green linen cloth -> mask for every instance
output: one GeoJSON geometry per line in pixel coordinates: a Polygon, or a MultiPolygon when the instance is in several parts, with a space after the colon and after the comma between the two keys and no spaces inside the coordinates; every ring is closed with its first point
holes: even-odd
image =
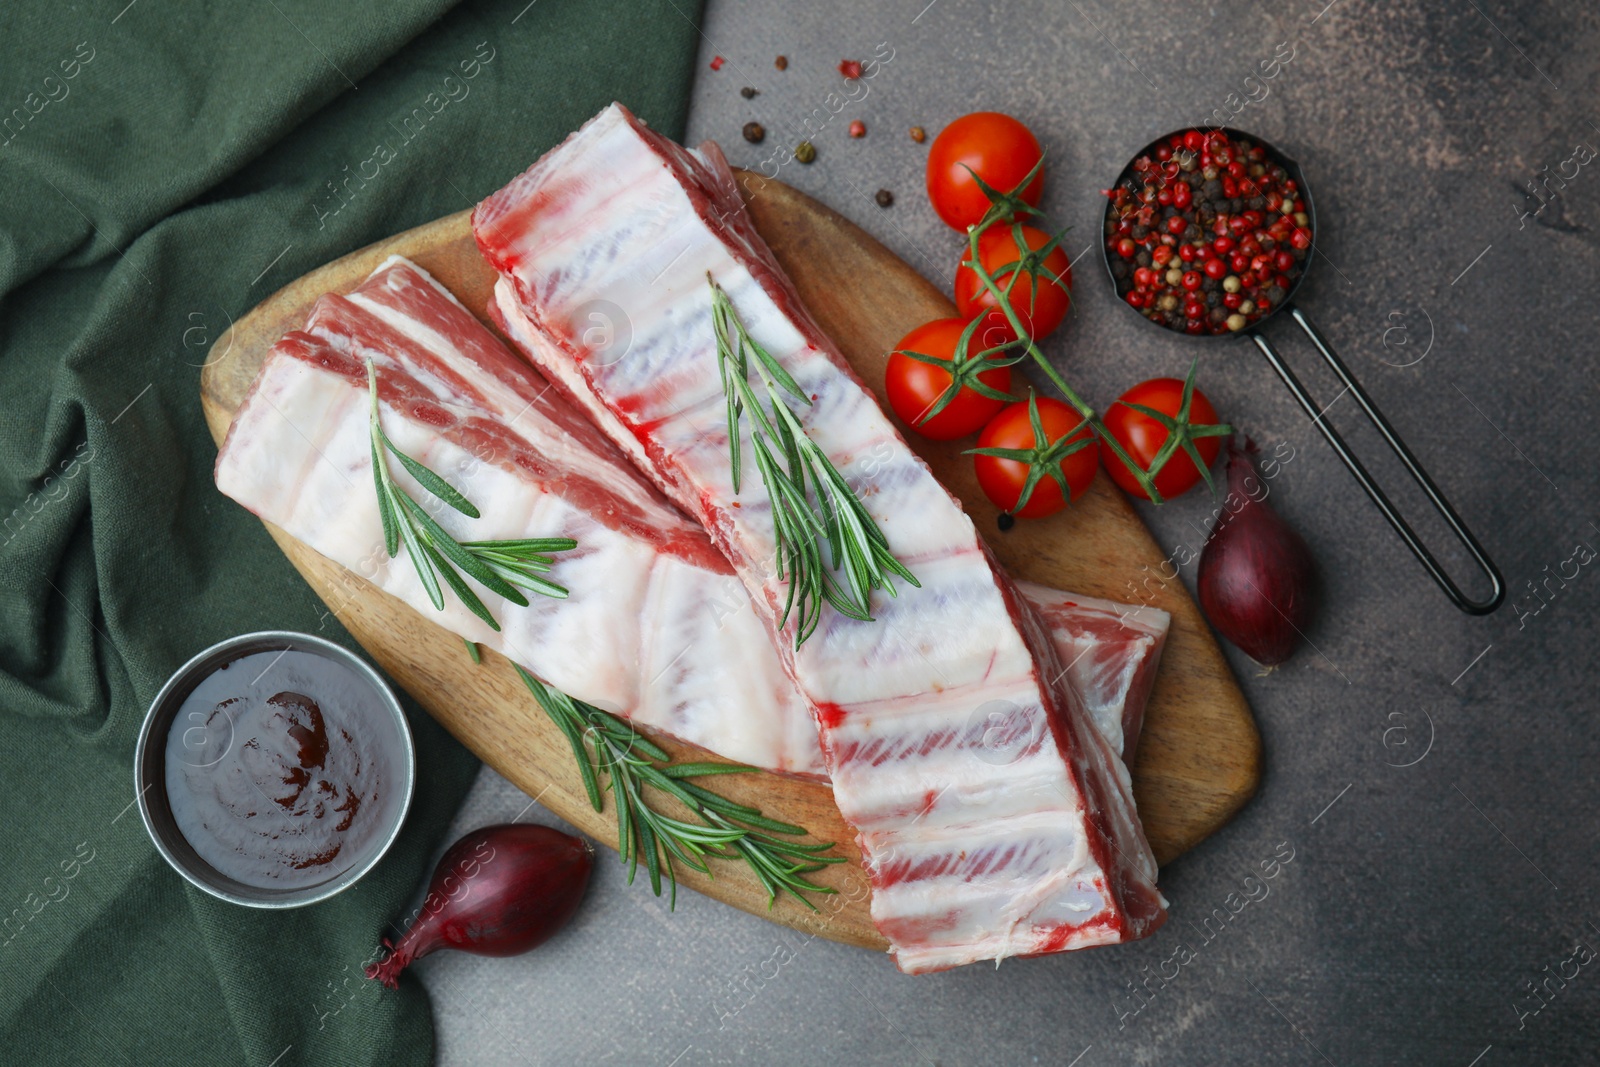
{"type": "Polygon", "coordinates": [[[696,0],[515,0],[455,7],[446,0],[341,5],[304,0],[109,0],[0,5],[0,842],[0,1063],[389,1064],[431,1062],[434,1037],[424,990],[410,977],[393,993],[359,977],[362,963],[419,885],[478,764],[418,707],[407,702],[419,754],[419,782],[405,832],[385,862],[353,889],[322,904],[278,914],[231,906],[188,887],[156,854],[132,805],[134,737],[149,703],[170,673],[200,648],[239,632],[279,628],[321,633],[356,647],[271,543],[260,523],[213,487],[214,448],[198,405],[198,371],[220,330],[278,287],[336,256],[481,200],[612,99],[623,100],[659,129],[681,136],[698,36],[696,0]]]}

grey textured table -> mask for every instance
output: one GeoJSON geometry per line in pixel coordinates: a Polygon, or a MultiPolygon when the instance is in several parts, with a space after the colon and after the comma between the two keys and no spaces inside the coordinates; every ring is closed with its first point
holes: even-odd
{"type": "MultiPolygon", "coordinates": [[[[1228,418],[1295,455],[1273,484],[1273,503],[1307,536],[1325,573],[1326,607],[1302,654],[1266,678],[1232,655],[1265,737],[1266,775],[1259,795],[1230,827],[1162,872],[1173,918],[1152,940],[1131,946],[906,979],[884,957],[796,935],[688,892],[672,914],[602,849],[587,903],[571,928],[536,953],[510,961],[441,954],[418,967],[433,992],[444,1064],[1107,1063],[1593,1063],[1600,1059],[1600,914],[1597,910],[1593,661],[1600,587],[1593,563],[1536,601],[1530,588],[1600,539],[1596,509],[1594,387],[1600,173],[1585,165],[1536,216],[1526,183],[1572,169],[1575,145],[1599,146],[1600,19],[1588,4],[1344,0],[1218,7],[1147,2],[922,0],[866,6],[765,1],[709,6],[690,133],[722,142],[736,164],[757,165],[775,145],[798,143],[810,118],[819,160],[780,175],[863,225],[936,282],[947,285],[959,244],[927,206],[913,124],[935,133],[954,116],[983,107],[1013,112],[1040,134],[1052,157],[1045,207],[1072,231],[1078,312],[1049,352],[1101,405],[1144,376],[1182,374],[1192,350],[1116,306],[1093,247],[1103,188],[1131,151],[1161,132],[1210,117],[1264,60],[1286,41],[1295,57],[1234,121],[1295,155],[1314,184],[1320,210],[1319,257],[1302,299],[1504,569],[1511,602],[1488,619],[1459,615],[1422,573],[1259,357],[1243,342],[1202,365],[1202,383],[1228,418]],[[880,41],[893,51],[863,99],[820,128],[841,58],[870,56],[880,41]],[[1244,883],[1266,859],[1293,853],[1272,881],[1244,883]],[[770,130],[760,149],[738,136],[751,118],[770,130]],[[872,202],[879,187],[897,194],[887,211],[872,202]],[[846,136],[853,118],[867,122],[864,140],[846,136]]],[[[1375,456],[1379,442],[1286,324],[1276,332],[1357,450],[1375,456]]],[[[457,827],[549,815],[486,771],[457,827]]],[[[1212,504],[1198,494],[1144,514],[1162,546],[1197,545],[1212,504]]],[[[1384,481],[1399,485],[1398,464],[1373,460],[1384,481]]],[[[1460,552],[1445,552],[1457,574],[1470,578],[1460,552]]],[[[1419,493],[1397,497],[1416,514],[1419,493]]],[[[1439,545],[1441,525],[1419,525],[1439,545]]]]}

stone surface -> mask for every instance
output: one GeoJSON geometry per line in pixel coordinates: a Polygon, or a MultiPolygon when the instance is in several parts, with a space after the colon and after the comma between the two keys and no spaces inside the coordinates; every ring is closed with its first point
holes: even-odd
{"type": "MultiPolygon", "coordinates": [[[[1594,1063],[1600,1034],[1600,964],[1567,964],[1540,1002],[1526,988],[1561,970],[1580,941],[1600,952],[1592,797],[1599,744],[1591,724],[1600,561],[1583,569],[1536,612],[1529,583],[1559,569],[1580,542],[1600,548],[1593,465],[1600,171],[1584,165],[1536,218],[1524,187],[1599,142],[1600,16],[1584,5],[1344,0],[1248,8],[1144,3],[942,0],[874,5],[758,1],[709,7],[690,129],[750,167],[809,136],[818,159],[777,173],[854,219],[940,284],[947,284],[960,244],[927,207],[914,124],[930,133],[970,109],[1005,109],[1037,130],[1052,159],[1046,202],[1077,262],[1077,314],[1048,348],[1070,378],[1102,406],[1143,377],[1178,375],[1199,355],[1201,383],[1223,413],[1265,445],[1294,453],[1272,485],[1272,503],[1306,535],[1324,569],[1326,606],[1302,653],[1268,677],[1232,656],[1266,738],[1267,772],[1261,793],[1233,825],[1162,873],[1173,908],[1169,928],[1140,945],[910,979],[884,958],[797,935],[688,893],[672,914],[602,849],[588,901],[572,928],[531,956],[503,961],[442,954],[417,967],[434,992],[443,1064],[986,1063],[1594,1063]],[[1115,301],[1094,244],[1103,188],[1140,144],[1263,89],[1245,80],[1283,41],[1295,57],[1233,121],[1298,158],[1316,189],[1322,252],[1300,298],[1502,566],[1512,601],[1488,619],[1460,615],[1428,580],[1248,344],[1195,344],[1153,330],[1115,301]],[[869,57],[892,52],[859,100],[828,120],[840,59],[869,57]],[[760,147],[739,138],[752,118],[769,131],[760,147]],[[1293,851],[1274,879],[1259,880],[1262,862],[1293,851]]],[[[1288,322],[1268,327],[1336,423],[1465,582],[1473,579],[1437,522],[1420,519],[1420,499],[1288,322]]],[[[1214,504],[1198,494],[1144,514],[1162,544],[1196,550],[1214,504]]],[[[457,827],[547,815],[487,771],[457,827]]]]}

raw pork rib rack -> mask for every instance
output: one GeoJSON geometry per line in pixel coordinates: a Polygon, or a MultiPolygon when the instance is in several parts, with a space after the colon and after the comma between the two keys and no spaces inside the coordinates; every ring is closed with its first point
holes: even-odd
{"type": "Polygon", "coordinates": [[[219,452],[215,478],[220,489],[263,518],[464,638],[490,647],[579,699],[704,744],[707,737],[727,738],[726,755],[777,770],[809,771],[815,763],[815,731],[747,604],[742,588],[700,528],[667,502],[593,426],[418,266],[393,256],[349,296],[321,297],[304,329],[287,334],[269,353],[219,452]],[[390,473],[461,541],[570,536],[579,548],[559,554],[550,577],[571,592],[567,600],[531,595],[521,608],[472,583],[503,629],[496,634],[446,590],[444,611],[436,611],[408,558],[387,559],[372,477],[368,431],[367,358],[377,367],[382,425],[397,447],[454,484],[483,511],[476,521],[439,505],[391,458],[390,473]]]}
{"type": "Polygon", "coordinates": [[[1128,775],[1073,693],[1043,623],[994,561],[961,508],[906,445],[810,318],[743,210],[731,173],[715,144],[691,153],[646,128],[624,108],[614,104],[474,211],[476,240],[543,341],[534,357],[674,499],[697,517],[735,568],[816,719],[838,806],[857,831],[873,887],[872,915],[902,970],[916,973],[973,962],[1128,941],[1152,932],[1166,918],[1154,861],[1135,812],[1128,775]],[[715,350],[707,272],[725,289],[755,339],[775,355],[814,403],[801,414],[810,435],[856,487],[896,553],[922,585],[872,597],[875,622],[856,622],[831,611],[800,649],[778,625],[785,589],[761,563],[775,553],[771,516],[758,483],[737,498],[730,483],[725,412],[715,350]],[[584,315],[600,299],[621,307],[630,322],[632,345],[621,358],[591,359],[581,343],[584,315]],[[996,713],[1021,726],[1028,743],[998,762],[983,740],[996,713]],[[861,473],[866,456],[874,457],[873,476],[861,473]]]}
{"type": "MultiPolygon", "coordinates": [[[[825,770],[814,724],[726,561],[701,530],[665,501],[606,439],[421,269],[397,256],[384,263],[354,293],[321,299],[304,329],[287,335],[269,354],[218,458],[218,487],[268,521],[464,637],[493,648],[564,690],[735,760],[775,771],[820,776],[825,770]],[[437,519],[461,539],[572,535],[581,547],[560,557],[553,577],[572,591],[567,601],[534,596],[521,608],[476,589],[504,628],[497,635],[449,595],[444,612],[436,612],[408,560],[387,561],[372,487],[365,360],[370,356],[378,370],[383,427],[399,447],[446,477],[481,505],[485,517],[474,522],[449,509],[435,511],[437,519]]],[[[1092,602],[1035,586],[1027,594],[1051,616],[1054,640],[1072,666],[1068,682],[1087,684],[1085,702],[1116,716],[1142,712],[1143,695],[1121,680],[1153,672],[1161,646],[1136,627],[1149,618],[1165,633],[1166,613],[1109,606],[1129,620],[1122,630],[1110,629],[1091,606],[1059,610],[1052,605],[1092,602]],[[1140,708],[1120,711],[1131,698],[1140,708]]],[[[390,472],[421,501],[430,501],[396,462],[390,472]]]]}
{"type": "MultiPolygon", "coordinates": [[[[1169,613],[1147,605],[1136,607],[1060,591],[1030,582],[1018,582],[1018,589],[1045,621],[1060,659],[1066,666],[1066,680],[1080,698],[1100,733],[1127,765],[1132,766],[1134,750],[1170,623],[1169,613]]],[[[496,299],[488,311],[506,336],[537,365],[560,365],[555,353],[516,303],[512,286],[503,278],[495,286],[496,299]]],[[[765,753],[742,739],[750,731],[721,717],[716,722],[717,732],[693,728],[710,722],[682,722],[678,728],[680,736],[738,760],[770,768],[776,766],[765,753]]],[[[795,752],[794,764],[779,769],[804,771],[826,778],[827,772],[809,709],[797,696],[774,709],[774,715],[803,717],[803,724],[783,726],[776,734],[787,739],[809,736],[810,746],[806,759],[795,752]]],[[[990,720],[1001,736],[1012,726],[1001,713],[990,720]]],[[[741,588],[737,599],[746,600],[741,588]]]]}

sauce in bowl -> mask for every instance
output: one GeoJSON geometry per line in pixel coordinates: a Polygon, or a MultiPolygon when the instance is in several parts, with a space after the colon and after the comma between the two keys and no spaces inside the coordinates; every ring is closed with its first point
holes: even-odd
{"type": "Polygon", "coordinates": [[[408,767],[402,765],[394,714],[370,681],[339,660],[311,651],[279,649],[254,652],[226,661],[200,680],[183,700],[165,737],[165,797],[178,831],[202,861],[227,879],[263,890],[303,890],[338,878],[385,847],[407,804],[408,767]]]}

